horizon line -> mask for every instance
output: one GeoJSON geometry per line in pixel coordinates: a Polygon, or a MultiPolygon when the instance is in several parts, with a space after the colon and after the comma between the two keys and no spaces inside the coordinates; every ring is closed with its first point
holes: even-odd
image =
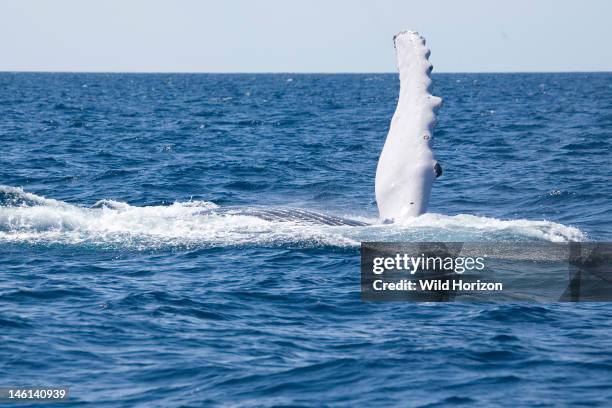
{"type": "MultiPolygon", "coordinates": [[[[374,75],[398,74],[398,71],[127,71],[99,70],[82,71],[74,70],[6,70],[0,69],[0,74],[11,73],[15,74],[26,73],[70,74],[187,74],[222,74],[231,75],[269,75],[274,74],[283,75],[337,75],[358,74],[365,75],[369,74],[374,75]]],[[[518,70],[516,71],[444,71],[432,72],[433,75],[438,74],[560,74],[583,73],[612,73],[612,70],[590,70],[544,71],[518,70]]]]}

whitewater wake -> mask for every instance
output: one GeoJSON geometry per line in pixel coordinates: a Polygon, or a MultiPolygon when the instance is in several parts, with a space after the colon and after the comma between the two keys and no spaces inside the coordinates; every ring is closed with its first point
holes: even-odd
{"type": "Polygon", "coordinates": [[[87,245],[146,249],[178,246],[183,247],[211,246],[216,247],[253,245],[270,246],[326,246],[353,247],[364,241],[538,241],[561,242],[586,240],[586,235],[577,228],[548,221],[504,220],[463,214],[452,216],[430,213],[414,218],[407,218],[391,224],[381,224],[376,218],[348,217],[369,225],[361,226],[320,225],[292,220],[267,220],[255,216],[225,211],[212,202],[200,201],[177,202],[171,205],[139,207],[111,200],[101,200],[91,207],[79,206],[29,193],[15,187],[0,186],[0,243],[87,245]]]}

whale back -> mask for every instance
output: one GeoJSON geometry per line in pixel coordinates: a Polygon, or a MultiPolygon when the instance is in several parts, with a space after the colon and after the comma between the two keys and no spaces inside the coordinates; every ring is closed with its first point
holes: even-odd
{"type": "Polygon", "coordinates": [[[247,216],[259,218],[271,222],[293,222],[304,225],[352,226],[365,226],[369,224],[358,220],[345,218],[327,214],[321,212],[296,208],[282,207],[225,207],[212,209],[207,212],[231,216],[247,216]]]}
{"type": "Polygon", "coordinates": [[[404,31],[394,37],[400,80],[400,91],[397,105],[377,167],[375,185],[376,198],[380,216],[384,220],[392,220],[408,216],[417,216],[426,212],[433,183],[437,176],[441,174],[441,168],[434,159],[432,148],[436,112],[443,99],[430,94],[431,80],[430,75],[432,68],[429,58],[430,50],[426,47],[424,38],[414,31],[404,31]]]}

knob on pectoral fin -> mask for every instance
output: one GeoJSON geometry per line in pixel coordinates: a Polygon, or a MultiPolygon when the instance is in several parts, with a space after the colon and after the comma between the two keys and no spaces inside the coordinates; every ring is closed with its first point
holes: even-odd
{"type": "Polygon", "coordinates": [[[443,173],[443,170],[441,166],[437,161],[434,166],[434,170],[435,172],[436,178],[440,177],[443,173]]]}

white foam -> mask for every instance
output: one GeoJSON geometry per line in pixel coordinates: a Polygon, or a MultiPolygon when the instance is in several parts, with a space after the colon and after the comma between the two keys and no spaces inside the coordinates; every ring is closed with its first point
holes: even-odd
{"type": "Polygon", "coordinates": [[[0,205],[0,242],[7,242],[104,246],[143,249],[179,246],[235,246],[252,245],[275,246],[293,245],[300,246],[358,246],[361,241],[512,241],[537,240],[559,242],[585,240],[585,234],[578,229],[549,221],[505,220],[467,215],[448,216],[437,214],[426,214],[419,217],[400,220],[394,224],[379,224],[376,219],[360,219],[374,224],[365,227],[310,225],[292,221],[267,221],[253,216],[218,214],[211,210],[218,207],[213,203],[204,201],[177,202],[171,205],[139,207],[111,200],[101,200],[91,208],[87,208],[31,194],[17,188],[0,186],[0,193],[16,195],[20,198],[18,205],[0,205]]]}

